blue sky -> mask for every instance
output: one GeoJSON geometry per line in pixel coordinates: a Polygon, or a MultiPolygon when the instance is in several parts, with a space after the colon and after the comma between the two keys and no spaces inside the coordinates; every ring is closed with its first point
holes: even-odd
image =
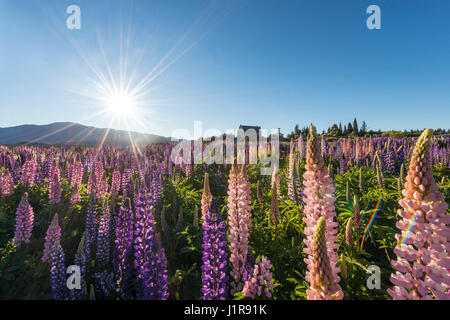
{"type": "Polygon", "coordinates": [[[338,1],[328,0],[239,1],[175,0],[142,1],[88,0],[0,0],[0,127],[32,123],[43,124],[59,121],[70,121],[101,127],[128,128],[125,121],[111,122],[109,117],[95,115],[106,106],[90,96],[101,96],[93,81],[100,82],[94,70],[109,77],[108,66],[114,79],[119,79],[121,61],[127,60],[125,70],[128,77],[136,70],[131,88],[153,70],[151,82],[147,84],[140,99],[139,121],[128,120],[130,130],[169,135],[178,127],[193,131],[194,120],[202,120],[204,128],[222,129],[236,128],[241,124],[258,125],[268,129],[281,127],[282,132],[289,133],[297,122],[302,127],[312,122],[321,130],[329,127],[333,122],[345,124],[357,117],[360,122],[365,119],[370,129],[450,128],[450,18],[450,2],[355,0],[338,1]],[[381,30],[369,30],[366,26],[366,7],[376,3],[381,9],[381,30]],[[81,30],[66,29],[66,8],[73,3],[81,8],[81,30]]]}

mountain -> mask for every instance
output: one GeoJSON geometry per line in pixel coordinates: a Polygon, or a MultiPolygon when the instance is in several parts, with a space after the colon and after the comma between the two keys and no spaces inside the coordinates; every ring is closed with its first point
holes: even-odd
{"type": "Polygon", "coordinates": [[[95,146],[99,145],[106,135],[104,145],[109,145],[126,146],[130,145],[130,134],[134,144],[149,144],[163,142],[170,142],[171,138],[151,134],[147,134],[135,132],[130,132],[122,130],[109,129],[92,127],[70,122],[59,122],[46,125],[23,125],[12,127],[0,128],[0,144],[21,144],[25,143],[46,144],[73,145],[95,146]]]}

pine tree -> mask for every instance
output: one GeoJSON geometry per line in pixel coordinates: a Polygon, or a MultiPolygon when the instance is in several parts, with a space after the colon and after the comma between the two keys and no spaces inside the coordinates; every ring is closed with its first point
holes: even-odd
{"type": "Polygon", "coordinates": [[[357,135],[359,134],[357,120],[358,119],[354,118],[353,125],[353,130],[356,135],[357,135]]]}

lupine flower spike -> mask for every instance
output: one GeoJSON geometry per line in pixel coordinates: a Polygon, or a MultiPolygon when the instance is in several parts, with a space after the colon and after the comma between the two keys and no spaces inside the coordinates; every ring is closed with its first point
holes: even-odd
{"type": "Polygon", "coordinates": [[[450,243],[450,216],[446,213],[448,206],[434,179],[431,167],[430,146],[433,133],[432,129],[426,129],[418,139],[413,152],[404,188],[402,192],[403,197],[399,202],[401,208],[397,211],[401,218],[396,224],[401,232],[396,237],[398,244],[394,251],[397,255],[397,260],[392,260],[392,264],[397,272],[391,275],[391,281],[395,286],[387,291],[393,299],[406,300],[427,299],[450,299],[450,296],[446,294],[450,286],[450,277],[449,273],[450,263],[449,253],[450,243]]]}
{"type": "Polygon", "coordinates": [[[23,242],[25,243],[29,243],[32,234],[33,226],[34,215],[33,210],[28,201],[28,194],[24,193],[17,209],[16,214],[16,218],[15,235],[13,241],[14,245],[19,245],[23,242]]]}
{"type": "Polygon", "coordinates": [[[325,217],[321,217],[317,224],[314,236],[313,252],[310,275],[310,287],[307,291],[308,300],[339,300],[343,298],[343,293],[332,270],[330,260],[328,254],[326,235],[326,221],[325,217]]]}

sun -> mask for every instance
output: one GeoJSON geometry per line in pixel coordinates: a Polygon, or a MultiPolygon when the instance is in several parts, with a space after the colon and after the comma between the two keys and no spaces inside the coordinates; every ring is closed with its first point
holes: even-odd
{"type": "Polygon", "coordinates": [[[115,92],[107,96],[105,100],[106,104],[107,111],[114,116],[124,118],[122,117],[127,117],[134,116],[135,110],[135,98],[127,92],[123,91],[115,92]]]}

